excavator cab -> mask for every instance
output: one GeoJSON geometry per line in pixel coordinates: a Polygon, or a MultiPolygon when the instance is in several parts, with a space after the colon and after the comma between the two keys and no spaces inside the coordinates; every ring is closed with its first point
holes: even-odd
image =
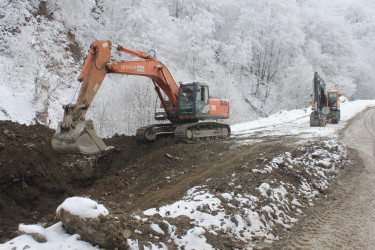
{"type": "Polygon", "coordinates": [[[333,123],[338,123],[340,120],[340,102],[339,98],[340,96],[338,91],[336,90],[330,90],[332,91],[327,91],[327,107],[329,108],[330,112],[328,116],[329,120],[333,123]]]}
{"type": "Polygon", "coordinates": [[[203,119],[209,116],[209,92],[208,85],[201,83],[195,82],[189,83],[181,84],[180,89],[179,96],[178,115],[180,119],[189,119],[194,120],[203,119]]]}
{"type": "Polygon", "coordinates": [[[328,94],[327,107],[329,107],[327,108],[334,109],[339,107],[339,96],[338,91],[328,91],[327,96],[328,94]]]}
{"type": "Polygon", "coordinates": [[[195,88],[194,84],[185,84],[180,86],[179,97],[178,112],[179,116],[183,116],[184,118],[193,117],[195,114],[195,101],[194,103],[195,95],[195,88]]]}

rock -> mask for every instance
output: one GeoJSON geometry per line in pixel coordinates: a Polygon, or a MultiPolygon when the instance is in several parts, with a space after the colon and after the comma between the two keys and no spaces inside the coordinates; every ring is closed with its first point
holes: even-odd
{"type": "Polygon", "coordinates": [[[36,241],[40,243],[44,243],[48,241],[47,240],[45,236],[41,234],[33,232],[34,233],[23,232],[25,231],[19,230],[18,229],[18,233],[19,235],[23,235],[25,234],[30,236],[36,241]]]}
{"type": "Polygon", "coordinates": [[[230,202],[233,206],[238,207],[239,207],[240,204],[239,203],[236,199],[232,199],[230,202]]]}
{"type": "Polygon", "coordinates": [[[16,138],[16,134],[7,134],[7,137],[10,139],[15,139],[16,138]]]}
{"type": "Polygon", "coordinates": [[[256,247],[255,245],[253,249],[256,250],[270,250],[275,249],[271,246],[273,245],[269,243],[259,243],[261,244],[257,244],[256,247]]]}
{"type": "Polygon", "coordinates": [[[121,249],[128,249],[127,238],[131,236],[131,232],[123,227],[122,223],[118,223],[115,217],[111,215],[101,215],[95,218],[83,218],[77,215],[74,215],[62,208],[56,216],[61,220],[63,224],[65,229],[71,234],[79,234],[82,240],[92,243],[94,245],[98,245],[102,248],[108,249],[112,249],[116,248],[121,249]]]}
{"type": "Polygon", "coordinates": [[[131,231],[130,231],[126,229],[122,232],[124,238],[126,238],[126,239],[130,237],[131,235],[131,231]]]}

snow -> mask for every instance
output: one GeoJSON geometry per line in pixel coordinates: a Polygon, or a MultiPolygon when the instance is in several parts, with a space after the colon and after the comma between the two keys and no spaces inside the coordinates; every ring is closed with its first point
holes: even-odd
{"type": "MultiPolygon", "coordinates": [[[[19,92],[14,94],[13,90],[6,86],[0,86],[0,93],[2,94],[2,98],[0,98],[0,107],[7,112],[0,112],[0,120],[11,120],[12,117],[17,117],[16,121],[20,123],[30,124],[34,117],[35,109],[33,106],[29,105],[32,100],[32,96],[26,97],[19,92]]],[[[1,68],[1,63],[0,66],[1,68]]]]}
{"type": "Polygon", "coordinates": [[[234,125],[231,128],[233,137],[238,138],[240,143],[245,144],[250,144],[256,141],[259,141],[262,136],[278,136],[299,135],[303,139],[318,137],[338,137],[338,131],[344,128],[347,122],[357,114],[369,107],[375,106],[375,100],[358,100],[350,102],[348,101],[341,103],[341,121],[337,124],[328,124],[324,127],[309,127],[309,121],[311,112],[310,108],[298,109],[288,111],[284,110],[270,116],[253,121],[234,125]],[[245,140],[241,140],[241,138],[245,138],[245,140]],[[249,137],[253,138],[255,139],[249,139],[249,137]]]}
{"type": "Polygon", "coordinates": [[[266,197],[268,197],[267,192],[270,188],[270,185],[266,183],[262,183],[259,187],[260,188],[258,188],[262,195],[266,197]]]}
{"type": "Polygon", "coordinates": [[[206,242],[206,237],[204,236],[205,230],[201,227],[196,227],[191,229],[190,229],[185,236],[181,238],[177,237],[174,238],[174,242],[179,246],[184,246],[185,249],[214,249],[213,247],[206,242]]]}
{"type": "Polygon", "coordinates": [[[110,213],[109,212],[102,204],[98,204],[97,202],[85,197],[72,197],[68,198],[57,208],[56,213],[58,213],[63,209],[70,212],[71,214],[79,216],[82,218],[95,218],[99,216],[100,215],[107,215],[110,213]]]}
{"type": "Polygon", "coordinates": [[[151,224],[151,228],[156,232],[164,235],[164,231],[162,230],[158,224],[153,224],[155,223],[151,224]]]}
{"type": "Polygon", "coordinates": [[[22,235],[15,238],[3,244],[0,244],[0,250],[21,249],[38,249],[42,250],[59,249],[80,249],[84,250],[99,249],[94,247],[88,243],[80,240],[78,234],[72,235],[66,233],[61,222],[59,222],[47,228],[37,225],[20,225],[18,229],[30,234],[35,233],[40,235],[45,238],[46,242],[39,242],[29,235],[22,235]]]}

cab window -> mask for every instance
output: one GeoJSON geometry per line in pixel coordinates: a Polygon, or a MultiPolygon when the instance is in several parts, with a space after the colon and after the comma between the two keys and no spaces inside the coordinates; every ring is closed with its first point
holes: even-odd
{"type": "Polygon", "coordinates": [[[335,92],[330,92],[332,93],[328,93],[328,107],[336,107],[337,103],[337,93],[335,92]]]}

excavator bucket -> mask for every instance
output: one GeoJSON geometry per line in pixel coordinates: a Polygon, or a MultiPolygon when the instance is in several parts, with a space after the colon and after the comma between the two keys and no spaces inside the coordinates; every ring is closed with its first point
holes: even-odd
{"type": "Polygon", "coordinates": [[[312,119],[314,120],[310,120],[310,126],[313,127],[322,127],[326,126],[326,121],[322,119],[312,119]]]}
{"type": "Polygon", "coordinates": [[[99,136],[95,132],[92,119],[85,121],[81,121],[76,124],[74,128],[62,128],[62,123],[59,123],[57,132],[53,135],[52,140],[52,146],[55,151],[62,153],[73,153],[94,154],[99,153],[108,149],[109,149],[99,136]]]}
{"type": "Polygon", "coordinates": [[[313,127],[325,127],[326,125],[326,119],[323,115],[323,117],[315,116],[312,114],[310,117],[310,126],[313,127]]]}

